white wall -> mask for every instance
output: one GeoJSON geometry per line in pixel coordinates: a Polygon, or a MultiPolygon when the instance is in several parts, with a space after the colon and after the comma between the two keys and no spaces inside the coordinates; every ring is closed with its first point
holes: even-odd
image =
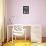
{"type": "Polygon", "coordinates": [[[45,33],[46,32],[46,0],[32,0],[32,4],[31,4],[31,0],[7,0],[7,7],[8,9],[7,9],[7,16],[9,16],[7,17],[8,18],[8,24],[11,24],[12,21],[12,25],[14,23],[14,24],[39,24],[42,25],[43,37],[46,36],[46,33],[45,33]],[[25,6],[25,5],[29,5],[29,11],[30,13],[26,15],[23,14],[23,6],[25,6]],[[8,17],[10,17],[10,21],[8,17]],[[31,8],[31,5],[32,5],[32,8],[31,8]],[[31,10],[32,9],[32,10],[31,10]],[[32,13],[31,13],[32,12],[32,13]]]}

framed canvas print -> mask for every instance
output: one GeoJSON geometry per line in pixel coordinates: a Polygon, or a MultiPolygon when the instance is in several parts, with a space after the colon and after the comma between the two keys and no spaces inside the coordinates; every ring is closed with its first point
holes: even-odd
{"type": "Polygon", "coordinates": [[[23,6],[23,14],[29,14],[29,6],[23,6]]]}

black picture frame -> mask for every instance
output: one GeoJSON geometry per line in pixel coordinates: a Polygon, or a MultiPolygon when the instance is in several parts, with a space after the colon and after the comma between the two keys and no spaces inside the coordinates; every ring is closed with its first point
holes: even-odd
{"type": "Polygon", "coordinates": [[[23,6],[23,14],[29,14],[29,6],[23,6]]]}

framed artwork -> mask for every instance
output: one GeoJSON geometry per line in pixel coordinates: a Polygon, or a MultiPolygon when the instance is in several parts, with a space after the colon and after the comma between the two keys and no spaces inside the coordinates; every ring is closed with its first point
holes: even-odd
{"type": "Polygon", "coordinates": [[[29,14],[29,6],[23,6],[23,14],[29,14]]]}

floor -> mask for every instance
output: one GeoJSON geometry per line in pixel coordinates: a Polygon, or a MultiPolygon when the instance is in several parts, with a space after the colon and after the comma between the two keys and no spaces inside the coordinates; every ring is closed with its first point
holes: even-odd
{"type": "Polygon", "coordinates": [[[30,46],[31,44],[31,42],[29,41],[20,40],[16,40],[16,41],[11,42],[13,41],[11,41],[3,45],[6,46],[28,46],[29,45],[30,46]]]}
{"type": "Polygon", "coordinates": [[[6,43],[2,46],[46,46],[46,43],[32,43],[29,41],[20,40],[16,40],[16,41],[11,42],[13,41],[11,41],[7,43],[6,43]]]}

